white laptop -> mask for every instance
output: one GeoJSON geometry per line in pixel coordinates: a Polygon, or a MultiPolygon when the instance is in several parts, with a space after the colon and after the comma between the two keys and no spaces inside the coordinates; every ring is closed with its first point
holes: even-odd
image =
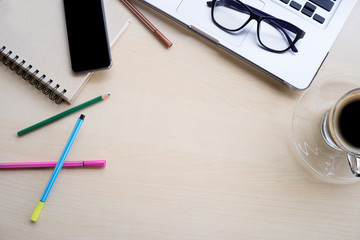
{"type": "Polygon", "coordinates": [[[286,84],[295,89],[302,90],[308,88],[313,80],[326,57],[332,45],[350,13],[355,5],[357,0],[244,0],[243,3],[256,8],[275,17],[288,21],[301,29],[305,32],[305,36],[296,43],[297,53],[289,50],[284,53],[274,53],[266,50],[260,46],[257,37],[257,26],[256,21],[251,21],[245,28],[241,30],[241,34],[231,33],[222,30],[213,23],[211,15],[211,8],[207,4],[207,0],[139,0],[175,20],[231,53],[241,58],[286,84]]]}

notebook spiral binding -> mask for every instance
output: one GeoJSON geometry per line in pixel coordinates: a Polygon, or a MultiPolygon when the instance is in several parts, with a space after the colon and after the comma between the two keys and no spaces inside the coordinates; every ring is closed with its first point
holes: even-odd
{"type": "Polygon", "coordinates": [[[43,74],[41,77],[36,77],[40,70],[36,70],[31,73],[32,65],[28,65],[26,68],[22,66],[27,62],[23,59],[20,63],[16,61],[19,59],[18,54],[11,58],[12,51],[9,50],[5,52],[6,47],[2,46],[0,49],[0,62],[3,62],[4,65],[9,67],[13,71],[27,81],[37,89],[43,92],[43,94],[48,95],[51,100],[58,104],[60,104],[64,101],[62,97],[65,93],[67,89],[63,89],[59,94],[57,91],[61,86],[57,83],[56,86],[52,88],[50,87],[53,81],[54,80],[50,79],[45,83],[43,80],[47,77],[43,74]]]}

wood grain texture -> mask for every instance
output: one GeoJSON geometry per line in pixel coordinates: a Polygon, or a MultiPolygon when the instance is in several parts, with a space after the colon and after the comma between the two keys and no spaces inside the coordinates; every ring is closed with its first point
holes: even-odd
{"type": "MultiPolygon", "coordinates": [[[[96,73],[73,104],[77,105],[101,94],[111,93],[111,97],[105,102],[83,110],[86,119],[67,160],[107,159],[107,166],[103,169],[62,169],[37,224],[30,223],[30,216],[51,174],[51,169],[0,171],[0,239],[32,239],[43,240],[62,239],[191,240],[286,239],[357,239],[359,234],[360,184],[344,185],[329,184],[315,178],[301,163],[292,142],[291,121],[294,105],[302,93],[291,90],[239,60],[217,49],[192,33],[142,5],[136,5],[175,44],[168,50],[132,15],[131,24],[112,51],[113,65],[110,70],[96,73]]],[[[68,109],[68,105],[56,105],[4,67],[0,66],[0,162],[58,160],[78,114],[67,117],[58,122],[20,138],[15,135],[18,130],[68,109]]],[[[360,38],[360,3],[356,7],[332,48],[314,83],[332,74],[347,72],[360,76],[360,50],[357,46],[360,38]]]]}

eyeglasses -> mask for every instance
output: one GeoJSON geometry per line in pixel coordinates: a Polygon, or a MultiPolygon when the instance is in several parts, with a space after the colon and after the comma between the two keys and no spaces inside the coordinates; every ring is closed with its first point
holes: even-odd
{"type": "Polygon", "coordinates": [[[208,7],[212,7],[211,12],[213,22],[222,30],[230,32],[237,32],[243,28],[252,20],[257,20],[257,36],[260,43],[266,50],[277,53],[282,53],[290,49],[294,52],[299,52],[295,46],[295,43],[299,40],[304,37],[305,33],[303,30],[288,22],[274,17],[255,8],[245,4],[238,0],[213,0],[207,2],[208,7]]]}

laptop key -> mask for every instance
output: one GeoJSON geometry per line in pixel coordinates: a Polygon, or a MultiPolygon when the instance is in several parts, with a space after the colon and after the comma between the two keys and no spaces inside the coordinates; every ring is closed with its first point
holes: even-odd
{"type": "Polygon", "coordinates": [[[306,16],[311,17],[316,9],[316,8],[317,7],[312,4],[308,2],[307,2],[301,12],[306,15],[306,16]]]}
{"type": "Polygon", "coordinates": [[[301,8],[301,4],[297,3],[299,2],[293,1],[290,3],[290,6],[297,10],[300,10],[301,8]]]}
{"type": "Polygon", "coordinates": [[[311,17],[313,13],[314,12],[304,7],[301,12],[306,15],[306,16],[311,17]]]}
{"type": "Polygon", "coordinates": [[[309,2],[307,2],[304,7],[312,11],[313,13],[316,9],[316,6],[312,4],[309,2]]]}
{"type": "Polygon", "coordinates": [[[324,9],[328,11],[330,11],[334,5],[334,2],[330,0],[310,0],[310,1],[324,9]]]}
{"type": "Polygon", "coordinates": [[[325,18],[317,14],[315,14],[313,18],[314,20],[322,24],[323,22],[324,24],[325,18]]]}

